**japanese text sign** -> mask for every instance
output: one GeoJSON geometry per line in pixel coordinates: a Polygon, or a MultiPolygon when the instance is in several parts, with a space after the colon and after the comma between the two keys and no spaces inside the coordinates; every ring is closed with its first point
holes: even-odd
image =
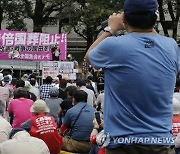
{"type": "Polygon", "coordinates": [[[66,59],[67,45],[67,34],[61,33],[63,34],[52,34],[44,33],[30,32],[14,31],[0,30],[0,59],[2,59],[7,60],[12,58],[12,57],[9,53],[13,51],[18,51],[19,55],[19,56],[14,59],[21,60],[40,61],[48,61],[52,60],[52,54],[51,49],[56,46],[58,50],[59,56],[59,60],[64,60],[66,59]]]}

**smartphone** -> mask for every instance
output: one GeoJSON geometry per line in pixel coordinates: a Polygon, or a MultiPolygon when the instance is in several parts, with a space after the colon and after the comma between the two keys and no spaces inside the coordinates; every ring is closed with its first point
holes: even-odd
{"type": "Polygon", "coordinates": [[[95,117],[98,124],[100,124],[101,123],[100,112],[96,111],[95,113],[95,117]]]}

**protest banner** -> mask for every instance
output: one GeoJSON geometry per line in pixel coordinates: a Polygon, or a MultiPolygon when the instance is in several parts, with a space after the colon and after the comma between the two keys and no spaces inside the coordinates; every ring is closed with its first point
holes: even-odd
{"type": "Polygon", "coordinates": [[[17,51],[19,52],[19,56],[15,58],[15,60],[19,60],[38,61],[48,61],[52,60],[52,53],[51,51],[53,47],[57,47],[59,51],[59,60],[66,60],[67,50],[67,34],[52,34],[33,32],[11,31],[5,30],[4,30],[0,30],[0,60],[7,60],[12,59],[12,57],[9,53],[13,51],[17,51]]]}

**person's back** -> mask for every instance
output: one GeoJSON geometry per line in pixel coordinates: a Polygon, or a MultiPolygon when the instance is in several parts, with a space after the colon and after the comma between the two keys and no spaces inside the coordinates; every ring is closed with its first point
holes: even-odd
{"type": "MultiPolygon", "coordinates": [[[[92,121],[94,117],[94,114],[95,110],[91,105],[87,104],[86,105],[80,115],[78,119],[73,127],[72,129],[71,127],[71,134],[73,139],[83,141],[89,141],[91,131],[92,131],[93,126],[92,121]]],[[[66,115],[65,116],[64,123],[66,124],[67,121],[71,120],[71,124],[69,126],[73,124],[81,109],[85,104],[86,103],[79,102],[79,103],[67,111],[66,115]],[[70,119],[67,118],[69,117],[70,119]]]]}
{"type": "Polygon", "coordinates": [[[88,95],[87,103],[92,106],[94,106],[95,99],[95,95],[93,91],[89,89],[84,86],[83,86],[79,89],[85,91],[88,95]]]}
{"type": "Polygon", "coordinates": [[[23,128],[29,132],[31,136],[36,137],[43,140],[47,145],[49,149],[51,154],[59,154],[60,152],[61,147],[63,143],[62,137],[60,136],[58,131],[57,129],[57,125],[53,117],[49,115],[48,114],[50,110],[46,104],[46,102],[42,100],[38,100],[36,101],[35,101],[30,110],[32,113],[32,117],[28,120],[22,124],[21,123],[21,128],[23,128]]]}
{"type": "Polygon", "coordinates": [[[0,116],[0,143],[1,143],[7,140],[9,134],[12,128],[10,124],[7,120],[0,116]]]}
{"type": "Polygon", "coordinates": [[[63,134],[68,130],[69,130],[68,135],[65,135],[64,140],[64,145],[62,146],[62,150],[65,150],[73,152],[89,152],[91,148],[90,137],[91,132],[93,128],[93,124],[92,122],[94,118],[94,113],[96,110],[91,105],[87,104],[87,93],[82,90],[78,90],[73,94],[73,98],[75,106],[68,110],[65,115],[63,123],[61,127],[61,133],[63,134]]]}
{"type": "Polygon", "coordinates": [[[80,79],[79,78],[76,82],[77,87],[79,87],[79,89],[84,91],[88,94],[87,103],[92,106],[95,106],[95,95],[93,91],[87,88],[86,89],[86,84],[85,80],[80,79]]]}
{"type": "MultiPolygon", "coordinates": [[[[177,55],[175,47],[175,42],[168,38],[155,34],[151,35],[147,34],[142,34],[132,33],[121,37],[113,38],[115,37],[109,38],[103,43],[106,44],[109,40],[111,45],[107,50],[111,51],[113,62],[110,58],[107,62],[109,65],[108,74],[105,70],[106,81],[107,87],[105,91],[106,102],[117,102],[111,106],[106,103],[104,107],[106,111],[107,123],[112,121],[116,121],[117,118],[122,120],[117,123],[113,123],[110,127],[104,129],[108,132],[113,128],[115,129],[121,126],[121,134],[131,134],[135,129],[137,134],[145,133],[145,135],[152,134],[151,129],[153,125],[153,135],[157,136],[157,132],[165,133],[169,137],[171,136],[170,132],[171,126],[171,122],[172,112],[168,109],[170,109],[172,105],[172,101],[168,97],[172,97],[177,70],[173,67],[176,66],[177,67],[176,63],[177,55]],[[146,47],[148,41],[152,42],[154,46],[146,47]],[[127,117],[131,117],[126,125],[122,124],[127,120],[127,117]],[[115,113],[116,117],[111,117],[111,112],[115,113]],[[129,43],[126,42],[131,42],[131,46],[134,48],[128,47],[129,43]],[[119,46],[121,46],[121,50],[118,50],[119,46]],[[160,43],[163,42],[170,42],[172,43],[160,43]],[[160,115],[164,115],[161,119],[160,115]],[[114,111],[114,108],[119,109],[114,111]],[[170,117],[167,119],[163,117],[170,117]],[[162,110],[158,111],[157,108],[162,110]],[[129,123],[132,125],[127,124],[129,123]]],[[[120,133],[116,132],[112,132],[111,136],[116,136],[120,133]]],[[[110,53],[106,52],[107,56],[110,53]]]]}
{"type": "Polygon", "coordinates": [[[10,132],[12,128],[9,122],[4,118],[5,112],[5,106],[3,101],[1,99],[0,101],[0,143],[1,143],[7,140],[10,132]]]}
{"type": "Polygon", "coordinates": [[[39,89],[35,86],[36,84],[36,80],[35,79],[31,79],[30,82],[31,86],[30,87],[29,92],[34,93],[36,95],[37,99],[40,99],[40,93],[39,89]]]}
{"type": "Polygon", "coordinates": [[[49,114],[55,118],[55,120],[58,120],[59,116],[58,116],[60,109],[60,104],[61,104],[63,100],[60,98],[58,98],[59,93],[59,89],[56,87],[52,87],[49,92],[50,98],[47,98],[45,101],[50,110],[49,114]]]}
{"type": "Polygon", "coordinates": [[[161,149],[161,152],[172,153],[170,146],[174,144],[174,143],[171,131],[172,127],[172,99],[175,83],[176,75],[178,71],[179,55],[179,51],[177,43],[173,39],[162,36],[156,33],[153,27],[156,24],[158,4],[156,0],[146,0],[142,1],[138,0],[125,0],[124,13],[111,15],[108,22],[109,27],[104,28],[106,32],[102,34],[98,40],[91,46],[86,55],[86,59],[90,61],[93,67],[97,69],[101,68],[104,70],[105,80],[105,100],[104,109],[105,133],[109,134],[111,141],[109,144],[106,153],[110,154],[116,151],[120,153],[123,151],[123,145],[129,145],[129,152],[134,151],[136,146],[145,153],[148,153],[150,147],[155,145],[160,147],[153,147],[150,152],[154,154],[156,153],[160,154],[160,152],[154,152],[161,149]],[[112,34],[124,28],[124,26],[129,34],[117,37],[108,37],[112,34]],[[167,148],[163,148],[166,144],[167,148]]]}
{"type": "Polygon", "coordinates": [[[42,84],[40,87],[40,95],[41,99],[45,100],[45,99],[50,97],[49,94],[49,90],[53,87],[52,83],[52,79],[53,80],[51,76],[47,76],[45,80],[45,84],[42,84]]]}
{"type": "Polygon", "coordinates": [[[47,105],[50,109],[50,113],[49,114],[55,118],[55,119],[59,117],[58,116],[60,108],[60,104],[61,104],[63,100],[60,98],[55,98],[49,97],[51,98],[47,98],[45,101],[47,105]]]}
{"type": "Polygon", "coordinates": [[[32,116],[30,121],[31,123],[31,128],[29,132],[31,136],[33,136],[43,140],[47,145],[49,149],[51,154],[56,154],[60,152],[61,145],[63,144],[62,138],[59,134],[57,130],[57,125],[53,117],[45,114],[38,114],[40,115],[36,115],[32,116]]]}
{"type": "Polygon", "coordinates": [[[43,140],[33,137],[30,136],[28,132],[24,131],[19,131],[21,132],[17,132],[12,138],[5,142],[1,144],[0,145],[0,153],[3,154],[50,154],[47,146],[43,140]]]}
{"type": "Polygon", "coordinates": [[[105,70],[105,77],[106,88],[105,90],[106,102],[111,102],[112,106],[105,102],[105,120],[108,125],[104,127],[106,132],[111,132],[111,136],[128,135],[132,137],[135,135],[142,136],[158,136],[161,138],[165,136],[167,137],[171,137],[171,123],[172,113],[171,109],[172,103],[171,98],[173,93],[176,73],[177,73],[177,50],[175,47],[175,42],[168,38],[155,34],[151,35],[147,34],[142,34],[133,33],[123,36],[109,38],[103,42],[104,46],[106,43],[107,57],[111,52],[111,59],[107,60],[109,67],[107,73],[105,70]],[[112,131],[120,128],[120,135],[118,131],[112,131]],[[116,116],[111,116],[112,111],[116,116]],[[129,46],[129,42],[131,42],[131,46],[129,46]],[[148,44],[152,42],[152,46],[148,44]],[[120,46],[122,50],[118,50],[120,46]],[[111,121],[118,121],[119,122],[113,122],[111,121]]]}
{"type": "Polygon", "coordinates": [[[16,97],[18,98],[11,100],[11,101],[8,108],[9,115],[11,116],[13,115],[14,117],[12,125],[13,128],[19,128],[20,125],[31,117],[30,107],[32,106],[33,102],[32,100],[26,98],[27,96],[27,92],[24,88],[18,87],[20,88],[17,88],[15,92],[17,96],[16,97]]]}

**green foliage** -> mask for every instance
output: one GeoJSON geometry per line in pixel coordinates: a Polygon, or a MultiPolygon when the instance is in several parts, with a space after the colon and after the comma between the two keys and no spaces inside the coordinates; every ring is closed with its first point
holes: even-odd
{"type": "MultiPolygon", "coordinates": [[[[113,12],[117,12],[122,9],[122,1],[117,1],[110,0],[112,1],[106,0],[78,0],[73,2],[68,10],[68,13],[70,22],[68,23],[75,29],[73,30],[88,41],[92,41],[97,38],[97,36],[100,31],[100,26],[102,22],[103,21],[107,19],[113,12]]],[[[89,44],[91,42],[87,43],[89,44]]]]}
{"type": "Polygon", "coordinates": [[[6,5],[5,9],[5,13],[6,12],[4,17],[6,20],[7,26],[6,28],[10,30],[21,30],[25,31],[27,30],[26,28],[26,24],[24,22],[25,15],[24,14],[24,10],[22,9],[23,7],[23,2],[22,4],[19,0],[18,2],[16,1],[11,1],[6,5]]]}

